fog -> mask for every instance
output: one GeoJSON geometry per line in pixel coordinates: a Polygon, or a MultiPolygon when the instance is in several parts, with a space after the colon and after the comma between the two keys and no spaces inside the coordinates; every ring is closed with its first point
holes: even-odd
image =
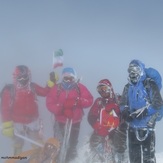
{"type": "MultiPolygon", "coordinates": [[[[157,69],[163,77],[163,68],[162,64],[163,60],[163,9],[163,1],[143,0],[132,1],[128,0],[119,1],[111,0],[24,0],[0,0],[0,88],[2,89],[5,84],[12,83],[12,74],[15,66],[21,64],[27,65],[31,69],[32,75],[32,81],[44,87],[49,77],[49,73],[53,71],[52,64],[52,56],[55,50],[62,49],[64,53],[64,67],[69,66],[75,68],[82,83],[86,85],[96,99],[97,95],[96,86],[100,79],[107,78],[112,82],[115,92],[122,94],[124,85],[127,83],[127,70],[129,62],[133,59],[138,59],[145,63],[146,67],[153,67],[157,69]]],[[[45,139],[53,135],[52,126],[51,114],[47,111],[44,97],[38,97],[40,116],[44,119],[45,135],[45,139]]],[[[12,150],[10,139],[0,135],[0,156],[11,156],[12,150]]],[[[156,125],[156,152],[163,152],[163,140],[162,142],[163,132],[162,130],[163,120],[156,125]]],[[[89,109],[87,109],[83,118],[79,146],[82,145],[82,141],[84,137],[90,134],[92,130],[87,121],[87,114],[89,109]]],[[[60,74],[62,68],[57,68],[56,71],[60,74]]],[[[160,92],[163,96],[163,91],[160,92]]]]}

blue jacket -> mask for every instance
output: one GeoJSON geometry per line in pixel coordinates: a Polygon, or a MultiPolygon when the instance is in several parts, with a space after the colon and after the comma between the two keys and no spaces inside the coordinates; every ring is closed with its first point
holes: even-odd
{"type": "Polygon", "coordinates": [[[160,114],[160,116],[155,120],[160,121],[163,115],[163,101],[161,96],[160,91],[156,83],[153,79],[147,77],[151,76],[150,75],[150,69],[153,74],[152,74],[156,79],[157,77],[157,72],[155,75],[154,72],[155,69],[150,68],[149,70],[145,68],[144,64],[137,60],[132,61],[141,67],[142,71],[141,76],[139,80],[136,84],[132,84],[129,80],[129,83],[125,85],[122,95],[120,104],[120,108],[121,112],[127,107],[129,108],[129,112],[132,113],[137,110],[144,107],[147,107],[147,114],[143,116],[143,117],[139,119],[137,118],[133,118],[133,120],[129,122],[129,126],[135,128],[142,128],[147,127],[147,124],[151,117],[157,112],[161,113],[160,114]],[[148,72],[148,76],[147,74],[146,72],[148,72]]]}

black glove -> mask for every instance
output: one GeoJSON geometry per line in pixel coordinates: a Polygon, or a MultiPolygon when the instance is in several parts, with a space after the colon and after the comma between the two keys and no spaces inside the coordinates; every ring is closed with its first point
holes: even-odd
{"type": "Polygon", "coordinates": [[[130,112],[128,107],[124,108],[124,109],[121,114],[122,118],[122,120],[129,122],[133,120],[134,119],[130,116],[130,112]]]}
{"type": "Polygon", "coordinates": [[[135,118],[140,120],[145,117],[148,113],[148,112],[147,108],[143,109],[140,109],[140,111],[138,110],[130,114],[130,116],[134,119],[135,118]],[[137,113],[137,111],[138,111],[138,112],[137,113]]]}
{"type": "Polygon", "coordinates": [[[50,72],[49,76],[50,74],[50,80],[55,83],[56,81],[55,72],[50,72]]]}

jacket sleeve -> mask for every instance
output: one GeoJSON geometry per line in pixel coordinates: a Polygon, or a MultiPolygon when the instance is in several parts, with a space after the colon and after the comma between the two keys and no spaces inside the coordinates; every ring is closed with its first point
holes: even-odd
{"type": "Polygon", "coordinates": [[[80,100],[82,107],[82,108],[86,108],[90,107],[93,103],[93,97],[89,90],[83,85],[81,84],[79,84],[80,94],[80,100]]]}
{"type": "Polygon", "coordinates": [[[6,89],[6,91],[5,89],[1,95],[1,112],[2,122],[13,120],[11,118],[12,112],[12,108],[14,100],[12,98],[11,100],[11,95],[10,91],[6,89]]]}
{"type": "Polygon", "coordinates": [[[99,101],[99,97],[98,99],[96,99],[91,108],[88,114],[88,115],[87,119],[89,124],[93,127],[93,126],[99,117],[99,103],[98,105],[99,101]]]}
{"type": "Polygon", "coordinates": [[[47,87],[49,86],[42,87],[35,83],[32,83],[34,87],[35,91],[38,96],[42,96],[45,97],[47,95],[51,88],[47,87]]]}

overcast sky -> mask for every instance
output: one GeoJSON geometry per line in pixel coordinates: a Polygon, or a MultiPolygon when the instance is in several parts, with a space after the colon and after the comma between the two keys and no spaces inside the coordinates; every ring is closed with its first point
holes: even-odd
{"type": "MultiPolygon", "coordinates": [[[[133,1],[129,0],[57,0],[0,0],[0,89],[6,84],[12,82],[12,76],[13,70],[16,65],[23,64],[27,65],[31,69],[32,75],[32,80],[44,87],[49,76],[49,72],[52,71],[52,56],[54,51],[60,48],[64,51],[64,67],[70,66],[76,69],[79,78],[82,77],[81,82],[87,86],[96,99],[98,95],[96,92],[96,85],[100,79],[107,78],[112,82],[115,92],[121,94],[124,86],[127,82],[127,69],[129,62],[133,59],[138,59],[145,63],[146,67],[153,67],[157,69],[163,77],[163,0],[137,0],[133,1]]],[[[163,134],[161,130],[163,121],[158,123],[156,130],[157,137],[156,146],[156,151],[163,151],[163,142],[161,138],[163,134]]],[[[1,135],[0,138],[0,153],[9,155],[10,151],[10,145],[9,140],[1,135]],[[5,148],[1,148],[5,142],[5,148]]],[[[38,98],[41,114],[45,122],[49,119],[50,113],[46,110],[44,98],[38,98]]],[[[81,135],[86,135],[91,131],[86,118],[87,112],[85,113],[83,124],[89,127],[82,129],[81,135]]],[[[52,133],[51,129],[52,125],[45,124],[48,125],[48,132],[45,134],[50,136],[52,133]]],[[[55,70],[60,73],[61,69],[55,70]]]]}

